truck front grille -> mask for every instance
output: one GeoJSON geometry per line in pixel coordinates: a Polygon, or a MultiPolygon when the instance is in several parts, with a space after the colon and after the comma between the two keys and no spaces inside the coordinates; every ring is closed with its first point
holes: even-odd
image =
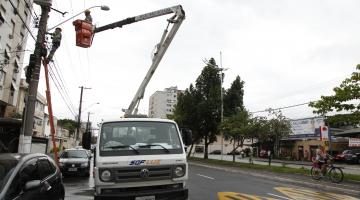
{"type": "Polygon", "coordinates": [[[112,171],[113,177],[116,182],[120,182],[139,181],[148,181],[159,180],[168,179],[172,178],[172,167],[170,166],[142,166],[140,167],[130,167],[126,168],[112,169],[112,171]]]}

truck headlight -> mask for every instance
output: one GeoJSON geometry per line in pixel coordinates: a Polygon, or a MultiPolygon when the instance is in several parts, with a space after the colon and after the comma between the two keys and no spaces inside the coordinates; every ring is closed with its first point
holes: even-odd
{"type": "Polygon", "coordinates": [[[100,176],[103,181],[110,181],[111,179],[111,172],[109,170],[105,170],[101,172],[101,176],[100,176]]]}
{"type": "Polygon", "coordinates": [[[86,161],[85,163],[81,163],[81,167],[88,167],[88,163],[86,161]]]}
{"type": "Polygon", "coordinates": [[[181,177],[185,175],[185,166],[176,166],[174,169],[174,173],[175,177],[181,177]]]}

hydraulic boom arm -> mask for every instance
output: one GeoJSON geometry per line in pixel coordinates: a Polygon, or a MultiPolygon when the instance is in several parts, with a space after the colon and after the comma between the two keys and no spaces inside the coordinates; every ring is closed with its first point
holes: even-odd
{"type": "Polygon", "coordinates": [[[143,97],[147,86],[151,78],[154,73],[171,42],[180,26],[185,18],[185,13],[180,4],[176,6],[167,8],[156,11],[133,17],[128,18],[114,23],[99,27],[94,30],[95,33],[114,28],[133,23],[165,15],[173,13],[174,14],[171,18],[167,20],[168,24],[162,36],[160,42],[156,46],[156,50],[153,56],[152,63],[146,75],[129,106],[128,109],[122,110],[125,111],[125,117],[132,115],[136,115],[140,101],[143,97]],[[171,30],[169,32],[168,29],[170,24],[172,24],[171,30]]]}

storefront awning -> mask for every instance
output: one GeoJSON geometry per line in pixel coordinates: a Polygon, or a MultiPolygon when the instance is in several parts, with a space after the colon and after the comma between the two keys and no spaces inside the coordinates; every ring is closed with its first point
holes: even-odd
{"type": "Polygon", "coordinates": [[[360,138],[360,128],[356,128],[348,130],[335,134],[337,135],[334,136],[341,137],[347,137],[360,138]]]}

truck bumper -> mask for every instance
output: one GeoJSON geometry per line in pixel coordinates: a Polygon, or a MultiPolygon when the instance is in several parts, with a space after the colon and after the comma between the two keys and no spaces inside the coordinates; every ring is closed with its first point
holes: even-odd
{"type": "Polygon", "coordinates": [[[95,194],[94,196],[94,200],[113,200],[117,199],[126,200],[133,200],[137,197],[151,196],[155,196],[155,200],[184,200],[188,199],[188,189],[183,188],[181,189],[170,189],[164,190],[146,191],[142,191],[140,190],[135,192],[135,191],[120,193],[111,193],[95,194]]]}

